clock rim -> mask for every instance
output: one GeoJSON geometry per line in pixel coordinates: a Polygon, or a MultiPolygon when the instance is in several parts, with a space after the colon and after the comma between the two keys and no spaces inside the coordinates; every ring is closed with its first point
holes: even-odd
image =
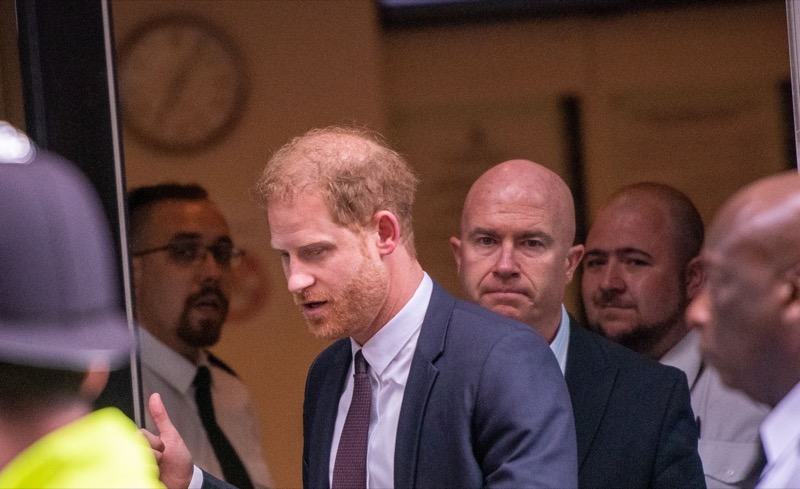
{"type": "Polygon", "coordinates": [[[201,29],[217,42],[230,59],[235,70],[234,77],[235,81],[233,102],[223,121],[200,138],[182,141],[161,137],[157,127],[138,123],[135,117],[125,116],[131,108],[126,105],[124,93],[120,93],[119,101],[123,126],[144,143],[153,148],[168,153],[196,153],[216,144],[230,134],[241,119],[248,95],[249,88],[242,55],[236,43],[224,28],[206,18],[194,13],[180,11],[157,15],[140,23],[126,36],[117,50],[118,70],[119,77],[121,81],[126,59],[138,42],[153,32],[166,27],[187,26],[201,29]]]}

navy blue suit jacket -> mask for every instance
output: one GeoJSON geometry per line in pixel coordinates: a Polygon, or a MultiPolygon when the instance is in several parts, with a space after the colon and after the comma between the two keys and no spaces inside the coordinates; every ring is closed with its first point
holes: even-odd
{"type": "Polygon", "coordinates": [[[643,488],[705,488],[705,481],[701,462],[698,452],[698,431],[694,420],[686,376],[678,369],[662,365],[585,329],[571,318],[566,374],[566,379],[573,404],[577,435],[580,488],[643,488]]]}
{"type": "MultiPolygon", "coordinates": [[[[516,489],[528,487],[545,488],[575,487],[577,480],[576,444],[570,400],[562,374],[547,344],[527,326],[480,307],[456,300],[434,283],[431,300],[422,325],[404,393],[395,445],[394,484],[396,489],[505,487],[516,489]]],[[[331,445],[338,405],[352,358],[350,339],[342,339],[323,351],[311,366],[307,380],[304,408],[303,484],[306,489],[328,488],[331,445]]]]}

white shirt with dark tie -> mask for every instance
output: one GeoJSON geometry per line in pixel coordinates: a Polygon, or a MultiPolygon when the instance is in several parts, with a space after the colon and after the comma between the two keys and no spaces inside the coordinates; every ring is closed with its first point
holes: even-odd
{"type": "MultiPolygon", "coordinates": [[[[390,488],[394,486],[394,455],[397,431],[403,396],[422,323],[432,295],[433,285],[431,278],[425,273],[423,279],[411,299],[396,315],[362,346],[351,339],[353,355],[360,349],[368,364],[372,398],[367,457],[367,488],[390,488]]],[[[353,393],[353,362],[351,362],[344,391],[340,399],[330,454],[329,480],[332,484],[334,467],[340,438],[353,393]]]]}
{"type": "MultiPolygon", "coordinates": [[[[257,418],[247,389],[238,378],[209,363],[206,354],[202,353],[198,366],[194,364],[151,335],[142,327],[139,331],[141,347],[143,395],[146,401],[153,392],[160,393],[170,418],[189,449],[195,464],[215,477],[223,478],[222,470],[206,434],[196,406],[192,384],[199,365],[207,365],[210,369],[212,380],[212,394],[217,421],[239,456],[256,488],[264,489],[272,486],[271,476],[263,455],[257,418]]],[[[154,433],[158,432],[150,415],[146,411],[145,428],[154,433]]],[[[190,487],[198,487],[202,482],[202,476],[199,471],[195,474],[201,478],[190,487]]]]}

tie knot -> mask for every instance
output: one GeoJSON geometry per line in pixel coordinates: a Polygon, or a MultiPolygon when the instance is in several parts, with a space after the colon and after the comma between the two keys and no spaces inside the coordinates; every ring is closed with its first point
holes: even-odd
{"type": "Polygon", "coordinates": [[[368,372],[369,364],[365,359],[360,349],[355,355],[355,374],[365,374],[368,372]]]}
{"type": "Polygon", "coordinates": [[[194,387],[197,389],[208,390],[211,384],[210,370],[205,366],[200,366],[197,370],[197,372],[193,382],[194,387]]]}

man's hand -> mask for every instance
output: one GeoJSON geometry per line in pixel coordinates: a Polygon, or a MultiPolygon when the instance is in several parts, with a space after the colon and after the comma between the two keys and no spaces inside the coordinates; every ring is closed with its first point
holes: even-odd
{"type": "Polygon", "coordinates": [[[160,471],[160,481],[169,489],[188,489],[194,471],[191,455],[183,440],[171,422],[159,394],[154,392],[148,400],[148,409],[159,433],[158,437],[145,429],[140,430],[151,445],[160,471]]]}

